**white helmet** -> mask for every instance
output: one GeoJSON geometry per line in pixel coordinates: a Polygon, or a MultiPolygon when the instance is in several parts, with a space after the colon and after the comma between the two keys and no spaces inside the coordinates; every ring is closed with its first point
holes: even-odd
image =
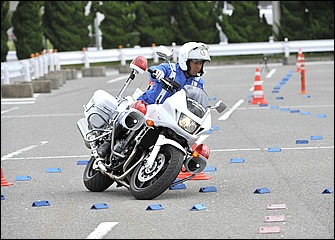
{"type": "MultiPolygon", "coordinates": [[[[211,59],[208,52],[208,48],[209,48],[206,44],[198,42],[190,42],[186,43],[181,47],[179,51],[179,55],[178,59],[180,67],[183,71],[188,71],[187,60],[192,59],[194,59],[206,61],[211,61],[211,59]]],[[[201,74],[203,73],[203,69],[201,69],[201,74]]]]}

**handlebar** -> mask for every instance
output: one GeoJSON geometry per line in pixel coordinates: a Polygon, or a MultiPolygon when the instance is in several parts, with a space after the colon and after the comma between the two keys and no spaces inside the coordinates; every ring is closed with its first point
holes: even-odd
{"type": "MultiPolygon", "coordinates": [[[[162,79],[158,79],[163,82],[163,89],[164,89],[173,94],[175,91],[179,91],[181,85],[172,78],[160,78],[162,79]]],[[[155,73],[156,71],[149,68],[146,70],[151,74],[153,78],[157,78],[156,77],[155,73]]]]}

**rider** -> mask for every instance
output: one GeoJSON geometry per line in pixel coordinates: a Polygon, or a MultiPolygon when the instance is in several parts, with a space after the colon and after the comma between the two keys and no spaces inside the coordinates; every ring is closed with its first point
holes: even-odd
{"type": "MultiPolygon", "coordinates": [[[[188,42],[181,47],[179,51],[178,63],[174,64],[170,64],[173,69],[171,69],[169,63],[162,63],[157,66],[152,66],[151,69],[155,70],[154,75],[149,72],[149,78],[154,84],[142,95],[137,99],[145,101],[148,104],[158,103],[162,103],[172,94],[168,92],[161,87],[163,83],[159,80],[166,77],[172,78],[180,84],[182,89],[186,85],[194,85],[202,89],[203,89],[204,85],[204,81],[202,77],[204,73],[203,68],[206,61],[210,62],[211,59],[208,52],[208,47],[206,44],[198,42],[188,42]]],[[[111,144],[108,138],[97,150],[99,155],[104,158],[110,151],[111,144]]]]}
{"type": "Polygon", "coordinates": [[[163,103],[166,99],[172,95],[172,94],[161,88],[163,83],[159,80],[162,78],[174,78],[175,81],[182,85],[179,87],[182,88],[186,85],[194,85],[198,87],[203,89],[204,85],[204,81],[202,77],[201,77],[204,73],[204,63],[211,60],[208,51],[208,47],[206,44],[199,42],[188,42],[181,47],[179,51],[178,63],[171,65],[173,70],[168,63],[162,63],[157,66],[155,66],[149,68],[156,71],[153,73],[149,73],[149,77],[153,84],[145,93],[138,98],[138,100],[143,100],[148,104],[159,103],[163,103]]]}

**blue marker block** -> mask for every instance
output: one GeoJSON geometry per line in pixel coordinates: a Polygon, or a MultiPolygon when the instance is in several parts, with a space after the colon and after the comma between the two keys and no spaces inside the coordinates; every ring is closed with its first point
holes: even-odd
{"type": "Polygon", "coordinates": [[[209,186],[207,187],[203,187],[199,189],[199,192],[217,192],[217,190],[215,186],[209,186]]]}
{"type": "Polygon", "coordinates": [[[109,207],[107,204],[103,203],[99,204],[93,204],[91,208],[92,209],[108,209],[109,207]]]}
{"type": "Polygon", "coordinates": [[[172,190],[185,189],[186,189],[186,185],[183,183],[179,184],[173,186],[168,189],[172,190]]]}
{"type": "Polygon", "coordinates": [[[260,107],[264,107],[268,106],[268,104],[259,104],[260,107]]]}
{"type": "Polygon", "coordinates": [[[212,134],[213,132],[213,130],[211,129],[209,130],[208,131],[203,133],[204,134],[212,134]]]}
{"type": "Polygon", "coordinates": [[[301,111],[299,110],[290,110],[290,113],[299,113],[301,111]]]}
{"type": "Polygon", "coordinates": [[[245,159],[241,158],[232,158],[234,159],[230,159],[230,163],[244,163],[245,161],[245,159]]]}
{"type": "Polygon", "coordinates": [[[321,193],[324,194],[329,194],[333,193],[333,190],[329,188],[327,188],[321,193]]]}
{"type": "Polygon", "coordinates": [[[310,115],[312,113],[308,111],[303,111],[305,112],[301,112],[301,115],[310,115]]]}
{"type": "Polygon", "coordinates": [[[46,171],[46,173],[57,173],[61,172],[61,168],[47,168],[46,171]]]}
{"type": "Polygon", "coordinates": [[[202,204],[197,204],[193,206],[192,207],[190,210],[190,211],[194,211],[203,210],[207,208],[202,204]]]}
{"type": "Polygon", "coordinates": [[[33,202],[32,206],[34,207],[49,206],[50,206],[50,202],[47,200],[39,200],[41,201],[37,201],[33,202]]]}
{"type": "Polygon", "coordinates": [[[308,95],[304,95],[304,98],[310,98],[310,95],[306,94],[308,95]]]}
{"type": "Polygon", "coordinates": [[[272,93],[279,93],[279,90],[272,90],[272,93]]]}
{"type": "Polygon", "coordinates": [[[328,116],[325,114],[317,114],[317,118],[326,118],[328,116]]]}
{"type": "Polygon", "coordinates": [[[254,191],[255,195],[257,192],[257,194],[261,194],[270,193],[270,190],[267,188],[258,188],[254,191]]]}
{"type": "Polygon", "coordinates": [[[308,144],[308,140],[296,140],[296,144],[308,144]]]}
{"type": "Polygon", "coordinates": [[[321,140],[324,138],[321,136],[312,136],[311,135],[310,140],[321,140]]]}
{"type": "Polygon", "coordinates": [[[147,210],[162,210],[165,208],[160,204],[153,204],[149,205],[146,209],[147,210]]]}
{"type": "Polygon", "coordinates": [[[203,171],[206,172],[213,172],[217,170],[215,166],[206,166],[203,171]]]}
{"type": "Polygon", "coordinates": [[[270,109],[279,109],[279,106],[270,106],[270,109]]]}
{"type": "Polygon", "coordinates": [[[281,148],[268,148],[267,151],[270,152],[281,152],[281,148]]]}
{"type": "Polygon", "coordinates": [[[2,193],[1,196],[1,200],[5,200],[5,197],[2,193]]]}
{"type": "Polygon", "coordinates": [[[280,111],[290,111],[290,108],[281,108],[280,111]]]}
{"type": "Polygon", "coordinates": [[[16,176],[16,181],[28,181],[32,179],[32,177],[30,176],[16,176]]]}
{"type": "Polygon", "coordinates": [[[87,160],[78,160],[77,163],[77,165],[87,165],[89,161],[87,160]]]}
{"type": "Polygon", "coordinates": [[[283,97],[279,96],[275,98],[277,99],[275,100],[280,100],[285,99],[283,97]]]}
{"type": "Polygon", "coordinates": [[[219,126],[212,126],[212,128],[210,129],[215,130],[219,130],[220,129],[219,126]]]}

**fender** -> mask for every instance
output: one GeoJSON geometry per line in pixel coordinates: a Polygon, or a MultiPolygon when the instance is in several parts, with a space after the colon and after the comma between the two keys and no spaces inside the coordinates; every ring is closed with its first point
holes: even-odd
{"type": "Polygon", "coordinates": [[[151,168],[152,167],[154,162],[161,147],[161,146],[169,144],[170,145],[174,146],[179,149],[186,155],[186,151],[179,143],[165,137],[164,135],[160,134],[153,149],[148,158],[146,158],[145,167],[147,167],[151,168]]]}

